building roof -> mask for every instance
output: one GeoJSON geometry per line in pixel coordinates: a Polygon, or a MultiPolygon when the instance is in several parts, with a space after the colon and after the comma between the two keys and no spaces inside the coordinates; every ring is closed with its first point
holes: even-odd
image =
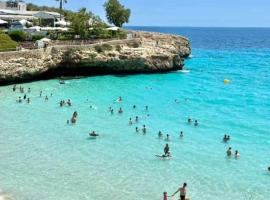
{"type": "Polygon", "coordinates": [[[0,9],[0,15],[25,15],[25,16],[29,15],[29,16],[34,14],[41,11],[24,11],[12,10],[4,9],[0,9]]]}
{"type": "Polygon", "coordinates": [[[39,11],[39,12],[33,14],[34,17],[45,19],[49,19],[60,18],[60,14],[56,12],[39,11]]]}
{"type": "Polygon", "coordinates": [[[2,18],[9,19],[13,17],[16,19],[27,19],[40,18],[47,19],[56,18],[60,18],[60,14],[56,12],[40,11],[22,11],[12,10],[4,9],[0,9],[0,17],[2,18]]]}
{"type": "Polygon", "coordinates": [[[6,24],[9,23],[5,21],[1,19],[0,19],[0,24],[6,24]]]}

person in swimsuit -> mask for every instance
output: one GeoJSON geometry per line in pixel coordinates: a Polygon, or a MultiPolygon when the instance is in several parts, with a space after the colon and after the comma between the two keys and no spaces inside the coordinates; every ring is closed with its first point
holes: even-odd
{"type": "Polygon", "coordinates": [[[132,119],[133,118],[129,118],[129,125],[132,125],[133,124],[132,119]]]}
{"type": "Polygon", "coordinates": [[[232,150],[230,146],[229,148],[226,153],[227,153],[227,156],[231,156],[232,154],[232,150]]]}
{"type": "Polygon", "coordinates": [[[121,107],[120,107],[118,111],[119,114],[123,113],[123,111],[121,107]]]}
{"type": "Polygon", "coordinates": [[[183,138],[184,136],[183,131],[181,131],[180,134],[180,138],[183,138]]]}
{"type": "Polygon", "coordinates": [[[168,199],[167,192],[164,192],[163,195],[163,200],[167,200],[168,199]]]}
{"type": "Polygon", "coordinates": [[[184,182],[183,186],[178,189],[172,196],[172,197],[179,192],[180,192],[180,200],[185,200],[186,198],[186,190],[187,184],[185,183],[184,182]]]}
{"type": "Polygon", "coordinates": [[[168,142],[164,148],[164,154],[165,156],[169,155],[170,149],[168,144],[168,142]]]}
{"type": "Polygon", "coordinates": [[[136,123],[138,123],[139,119],[139,117],[137,115],[135,119],[136,123]]]}
{"type": "Polygon", "coordinates": [[[235,158],[241,157],[240,156],[240,152],[239,154],[238,150],[236,150],[234,156],[235,154],[235,158]]]}
{"type": "Polygon", "coordinates": [[[145,135],[147,130],[146,128],[146,125],[143,125],[143,126],[142,130],[145,135]]]}
{"type": "Polygon", "coordinates": [[[163,135],[161,131],[158,132],[158,137],[161,138],[163,137],[163,135]]]}

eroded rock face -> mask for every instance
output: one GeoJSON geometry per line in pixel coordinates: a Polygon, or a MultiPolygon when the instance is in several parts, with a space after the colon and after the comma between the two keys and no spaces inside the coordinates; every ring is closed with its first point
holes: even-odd
{"type": "Polygon", "coordinates": [[[50,46],[45,49],[0,53],[0,83],[5,83],[13,81],[19,81],[32,79],[50,71],[58,70],[60,68],[66,70],[84,70],[91,73],[91,70],[107,73],[131,73],[160,72],[181,69],[183,66],[183,60],[190,55],[191,51],[190,48],[189,41],[183,37],[156,33],[142,32],[133,32],[133,39],[118,40],[86,45],[66,45],[50,46]]]}

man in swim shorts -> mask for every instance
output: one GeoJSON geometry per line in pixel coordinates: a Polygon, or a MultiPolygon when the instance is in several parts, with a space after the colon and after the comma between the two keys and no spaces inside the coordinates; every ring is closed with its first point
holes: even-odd
{"type": "Polygon", "coordinates": [[[186,198],[186,190],[187,184],[185,183],[184,182],[183,186],[178,189],[172,196],[173,197],[176,193],[180,192],[180,200],[185,200],[186,198]]]}

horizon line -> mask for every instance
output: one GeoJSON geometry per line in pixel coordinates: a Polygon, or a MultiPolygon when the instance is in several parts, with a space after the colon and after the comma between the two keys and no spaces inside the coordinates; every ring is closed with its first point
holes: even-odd
{"type": "Polygon", "coordinates": [[[125,25],[122,27],[158,27],[163,28],[161,27],[174,28],[256,28],[269,29],[270,27],[270,26],[176,26],[178,25],[172,26],[168,26],[164,25],[166,26],[156,25],[125,25]]]}

